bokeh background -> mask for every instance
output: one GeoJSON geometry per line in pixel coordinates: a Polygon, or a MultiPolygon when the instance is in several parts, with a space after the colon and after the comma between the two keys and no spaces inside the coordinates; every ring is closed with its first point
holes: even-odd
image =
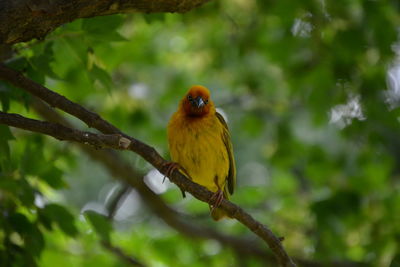
{"type": "MultiPolygon", "coordinates": [[[[62,26],[42,40],[16,45],[14,57],[7,64],[23,71],[32,79],[96,112],[130,135],[151,145],[168,159],[166,126],[179,101],[191,85],[200,84],[209,88],[216,105],[228,120],[238,169],[237,189],[231,200],[285,239],[284,245],[290,255],[324,265],[333,261],[359,263],[363,266],[400,266],[400,130],[399,117],[400,91],[400,66],[398,60],[399,3],[395,1],[352,0],[330,1],[292,1],[215,0],[186,14],[141,14],[117,15],[78,20],[62,26]]],[[[0,255],[3,263],[12,262],[16,266],[123,266],[127,264],[101,246],[101,236],[83,213],[88,210],[106,215],[109,202],[122,186],[105,167],[93,161],[72,144],[20,130],[0,126],[0,255]]],[[[136,191],[132,189],[120,203],[112,224],[99,223],[102,232],[110,232],[111,242],[149,266],[267,266],[266,262],[234,250],[214,240],[201,240],[188,238],[168,226],[141,201],[136,191]]],[[[126,162],[145,174],[145,183],[191,223],[210,227],[230,235],[258,240],[234,219],[216,223],[210,219],[208,206],[189,195],[183,200],[179,190],[143,160],[130,152],[119,152],[126,162]]],[[[1,110],[40,118],[30,107],[31,98],[20,90],[0,83],[1,110]]],[[[67,116],[78,129],[88,130],[87,126],[67,116]]]]}

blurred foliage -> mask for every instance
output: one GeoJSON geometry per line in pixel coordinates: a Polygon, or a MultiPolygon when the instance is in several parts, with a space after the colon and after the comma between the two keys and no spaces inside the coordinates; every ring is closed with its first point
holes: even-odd
{"type": "MultiPolygon", "coordinates": [[[[398,1],[325,0],[289,1],[223,0],[211,2],[187,14],[148,14],[118,15],[78,20],[60,27],[43,41],[35,41],[15,45],[16,56],[8,62],[9,66],[22,70],[32,79],[95,111],[127,133],[153,146],[168,158],[165,125],[189,85],[200,84],[210,87],[215,104],[227,117],[233,141],[238,171],[238,187],[232,199],[279,235],[285,237],[284,244],[290,255],[322,262],[334,260],[360,261],[372,266],[400,266],[400,126],[399,122],[400,84],[400,66],[398,62],[398,27],[400,20],[398,1]]],[[[92,162],[76,148],[49,138],[0,125],[0,266],[122,266],[122,262],[101,247],[100,240],[110,240],[150,266],[266,266],[263,262],[236,253],[211,240],[191,241],[168,227],[146,208],[134,191],[121,203],[112,226],[105,218],[106,207],[119,185],[102,166],[92,162]]],[[[207,205],[189,197],[183,200],[176,186],[161,183],[162,177],[151,169],[149,165],[131,153],[120,153],[128,162],[140,170],[149,171],[146,182],[170,204],[189,215],[188,221],[213,227],[232,235],[248,236],[248,230],[236,222],[228,220],[217,223],[210,220],[207,205]]],[[[25,93],[4,83],[0,83],[0,101],[2,110],[37,117],[29,107],[30,99],[25,93]]],[[[81,129],[86,129],[85,124],[72,120],[81,129]]]]}

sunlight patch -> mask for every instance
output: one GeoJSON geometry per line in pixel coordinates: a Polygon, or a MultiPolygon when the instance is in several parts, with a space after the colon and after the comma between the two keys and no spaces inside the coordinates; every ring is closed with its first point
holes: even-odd
{"type": "MultiPolygon", "coordinates": [[[[295,19],[294,23],[292,27],[291,31],[294,36],[302,37],[303,38],[309,37],[311,34],[312,29],[313,31],[313,25],[310,23],[304,20],[300,19],[295,19]]],[[[310,17],[313,15],[309,14],[308,13],[308,17],[310,17]]]]}
{"type": "Polygon", "coordinates": [[[390,110],[392,110],[400,106],[400,63],[396,64],[395,64],[388,70],[387,75],[387,82],[388,90],[385,91],[384,94],[385,101],[388,105],[390,110]]]}
{"type": "Polygon", "coordinates": [[[360,103],[360,97],[361,96],[358,95],[354,96],[350,96],[348,102],[345,104],[338,105],[331,109],[330,114],[330,119],[329,123],[337,125],[337,126],[342,129],[344,128],[351,123],[353,119],[361,120],[365,120],[366,119],[363,113],[361,104],[360,103]]]}
{"type": "Polygon", "coordinates": [[[170,186],[171,183],[167,177],[163,183],[164,177],[165,176],[158,171],[159,170],[154,169],[150,171],[149,171],[144,178],[144,181],[154,193],[159,194],[165,193],[170,186]]]}
{"type": "Polygon", "coordinates": [[[130,96],[136,99],[142,100],[147,98],[149,95],[149,89],[147,85],[143,83],[133,83],[128,90],[130,96]]]}

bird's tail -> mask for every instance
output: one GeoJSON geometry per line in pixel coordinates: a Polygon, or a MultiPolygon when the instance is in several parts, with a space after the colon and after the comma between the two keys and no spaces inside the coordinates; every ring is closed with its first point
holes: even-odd
{"type": "Polygon", "coordinates": [[[219,208],[214,208],[213,210],[211,206],[210,205],[211,213],[211,217],[216,221],[218,221],[224,218],[230,218],[228,214],[223,210],[219,208]]]}

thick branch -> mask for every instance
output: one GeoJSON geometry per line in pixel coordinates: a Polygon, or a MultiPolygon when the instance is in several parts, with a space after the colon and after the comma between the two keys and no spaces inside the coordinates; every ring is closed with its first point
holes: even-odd
{"type": "MultiPolygon", "coordinates": [[[[93,125],[90,119],[94,114],[79,105],[68,100],[64,97],[28,79],[18,72],[8,68],[4,65],[0,65],[0,78],[9,82],[18,87],[27,91],[40,98],[52,106],[59,108],[85,122],[86,124],[91,125],[104,133],[110,134],[113,133],[122,135],[131,141],[128,148],[142,157],[162,173],[166,175],[164,166],[167,162],[159,155],[155,149],[135,139],[124,134],[112,125],[97,115],[96,123],[93,125]],[[110,129],[117,129],[111,132],[110,129]]],[[[242,209],[236,205],[227,200],[223,200],[221,204],[220,208],[227,212],[230,217],[235,218],[266,242],[277,258],[281,266],[296,266],[284,249],[279,238],[274,235],[271,230],[256,220],[242,209]]],[[[169,178],[174,183],[180,187],[181,189],[190,193],[199,200],[206,202],[210,204],[213,193],[204,187],[197,184],[188,179],[178,171],[176,169],[169,178]]]]}
{"type": "MultiPolygon", "coordinates": [[[[111,150],[96,150],[86,145],[79,143],[75,143],[78,147],[92,159],[103,165],[110,172],[111,176],[124,182],[135,188],[141,198],[143,203],[157,216],[172,228],[184,235],[193,238],[213,239],[219,242],[226,247],[230,247],[235,250],[243,256],[257,257],[269,265],[273,264],[276,261],[272,254],[260,247],[258,243],[253,240],[226,235],[209,228],[199,225],[192,221],[189,221],[175,210],[165,203],[159,196],[149,189],[143,181],[143,174],[138,173],[130,164],[126,164],[120,155],[111,150]]],[[[46,120],[60,123],[70,128],[74,127],[68,121],[54,110],[40,100],[34,98],[32,104],[33,108],[46,120]]],[[[343,261],[319,262],[297,258],[294,260],[304,267],[356,267],[367,266],[367,264],[362,262],[343,261]]],[[[117,194],[125,192],[126,186],[117,194]]]]}
{"type": "Polygon", "coordinates": [[[93,134],[95,133],[81,131],[74,129],[69,128],[57,123],[46,122],[27,118],[17,114],[13,114],[5,113],[0,111],[0,124],[4,124],[22,129],[40,133],[48,135],[53,137],[59,140],[73,141],[94,146],[96,148],[104,148],[125,149],[125,138],[118,134],[111,134],[107,135],[103,134],[93,134]]]}
{"type": "Polygon", "coordinates": [[[43,100],[51,106],[56,107],[78,118],[86,123],[89,127],[93,127],[106,134],[121,134],[121,132],[114,126],[100,118],[98,114],[92,112],[77,104],[54,92],[49,90],[41,85],[27,78],[21,73],[11,69],[0,63],[0,79],[7,81],[19,88],[23,89],[39,98],[43,100]]]}
{"type": "MultiPolygon", "coordinates": [[[[276,259],[272,254],[259,246],[259,243],[249,239],[235,237],[223,234],[212,229],[201,226],[193,222],[188,221],[186,217],[182,218],[182,215],[165,203],[159,196],[149,189],[143,180],[143,174],[139,173],[133,168],[131,164],[127,164],[120,155],[111,150],[95,150],[88,146],[80,143],[74,143],[93,160],[103,165],[110,172],[111,176],[128,184],[136,190],[141,198],[143,203],[157,216],[172,228],[184,235],[193,238],[213,239],[224,245],[249,256],[254,256],[259,258],[269,264],[274,263],[276,259]]],[[[49,121],[58,122],[71,128],[73,127],[67,120],[40,100],[34,98],[32,104],[33,108],[44,118],[49,121]]],[[[308,262],[304,260],[297,260],[304,266],[320,267],[319,265],[307,264],[308,262]]]]}
{"type": "Polygon", "coordinates": [[[42,39],[49,33],[61,25],[72,21],[76,19],[90,17],[122,13],[126,13],[139,12],[143,13],[166,12],[177,12],[181,13],[186,12],[203,4],[210,0],[105,0],[56,0],[52,1],[44,0],[5,0],[0,2],[0,37],[0,44],[11,44],[28,41],[35,38],[42,39]]]}

